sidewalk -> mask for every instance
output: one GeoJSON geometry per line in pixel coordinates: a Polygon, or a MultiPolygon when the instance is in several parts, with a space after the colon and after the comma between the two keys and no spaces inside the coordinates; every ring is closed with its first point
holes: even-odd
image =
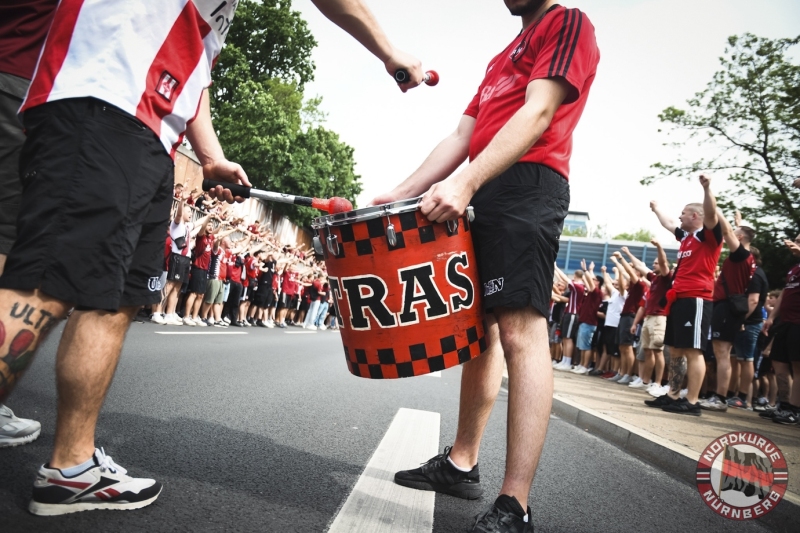
{"type": "MultiPolygon", "coordinates": [[[[695,485],[697,461],[701,452],[716,438],[726,433],[745,430],[758,433],[774,442],[785,455],[789,470],[788,490],[782,503],[762,520],[779,531],[797,531],[796,524],[800,517],[800,427],[780,425],[759,417],[757,412],[729,408],[725,413],[704,411],[700,417],[671,414],[645,405],[644,400],[653,398],[645,392],[598,378],[554,370],[553,414],[624,449],[628,452],[691,484],[695,485]]],[[[503,383],[507,386],[507,373],[503,383]]]]}

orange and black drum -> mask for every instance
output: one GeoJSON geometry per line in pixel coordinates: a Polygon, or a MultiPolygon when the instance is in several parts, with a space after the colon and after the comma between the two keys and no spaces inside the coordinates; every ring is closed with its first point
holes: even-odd
{"type": "Polygon", "coordinates": [[[317,218],[313,221],[315,250],[324,256],[332,290],[348,367],[355,376],[374,379],[388,379],[418,376],[459,365],[479,355],[486,347],[481,288],[470,231],[471,208],[460,219],[446,223],[431,223],[420,213],[418,206],[421,199],[416,198],[317,218]]]}

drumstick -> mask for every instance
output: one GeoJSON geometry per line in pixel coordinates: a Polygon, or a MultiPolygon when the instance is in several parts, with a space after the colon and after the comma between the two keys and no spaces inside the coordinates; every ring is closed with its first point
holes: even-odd
{"type": "MultiPolygon", "coordinates": [[[[435,71],[431,70],[426,72],[423,81],[426,85],[433,86],[437,85],[439,81],[439,74],[435,71]]],[[[407,69],[398,69],[394,74],[395,81],[399,84],[404,84],[409,82],[410,78],[407,69]]]]}
{"type": "Polygon", "coordinates": [[[324,199],[306,197],[266,191],[227,182],[220,182],[204,179],[202,187],[204,191],[208,191],[216,187],[220,187],[230,190],[234,197],[238,196],[244,198],[254,197],[264,200],[312,207],[332,214],[345,212],[353,210],[352,202],[344,198],[336,197],[324,199]]]}

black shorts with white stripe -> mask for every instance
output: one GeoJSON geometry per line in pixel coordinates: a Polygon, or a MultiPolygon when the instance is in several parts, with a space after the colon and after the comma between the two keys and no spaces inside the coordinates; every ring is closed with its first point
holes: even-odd
{"type": "Polygon", "coordinates": [[[578,315],[574,313],[564,313],[561,323],[561,339],[571,339],[573,342],[577,340],[577,334],[579,327],[578,315]]]}
{"type": "Polygon", "coordinates": [[[700,298],[679,298],[673,302],[667,321],[665,337],[665,345],[673,348],[705,350],[709,337],[713,305],[711,301],[704,300],[700,298]]]}

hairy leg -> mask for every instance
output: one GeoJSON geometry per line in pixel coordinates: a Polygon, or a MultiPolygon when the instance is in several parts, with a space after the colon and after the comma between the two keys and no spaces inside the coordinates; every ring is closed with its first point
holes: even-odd
{"type": "Polygon", "coordinates": [[[656,384],[660,385],[662,381],[664,373],[665,367],[665,360],[664,355],[662,350],[653,350],[654,358],[654,380],[656,384]]]}
{"type": "Polygon", "coordinates": [[[470,468],[477,464],[481,439],[501,385],[504,361],[502,348],[499,340],[497,323],[493,314],[487,314],[487,349],[478,357],[462,365],[462,372],[457,433],[450,456],[455,463],[464,468],[470,468]]]}
{"type": "Polygon", "coordinates": [[[697,403],[705,374],[706,368],[702,352],[694,349],[686,349],[685,354],[687,365],[687,384],[688,392],[686,398],[688,402],[693,404],[697,403]]]}
{"type": "Polygon", "coordinates": [[[501,344],[507,361],[509,376],[509,390],[506,469],[501,493],[513,496],[525,507],[544,443],[552,404],[553,382],[553,372],[547,357],[547,336],[546,319],[532,307],[518,309],[500,308],[496,309],[501,344]]]}
{"type": "Polygon", "coordinates": [[[58,468],[73,466],[88,460],[95,450],[94,435],[98,416],[115,371],[126,333],[136,309],[128,306],[118,312],[96,311],[74,311],[69,319],[58,348],[56,365],[58,398],[58,417],[51,466],[58,468]]]}
{"type": "Polygon", "coordinates": [[[633,365],[635,361],[635,356],[633,351],[633,347],[629,345],[622,345],[618,348],[620,349],[621,369],[621,373],[630,375],[632,373],[633,365]]]}
{"type": "MultiPolygon", "coordinates": [[[[796,407],[800,407],[800,386],[797,379],[795,379],[792,385],[789,399],[791,404],[796,407]]],[[[800,376],[800,362],[794,362],[791,364],[794,376],[800,376]]]]}
{"type": "Polygon", "coordinates": [[[571,358],[573,353],[574,347],[574,341],[570,338],[564,338],[562,342],[562,353],[563,357],[571,358]]]}
{"type": "Polygon", "coordinates": [[[782,402],[789,402],[789,399],[792,386],[792,379],[790,373],[790,368],[788,363],[773,361],[773,366],[775,373],[777,388],[777,399],[782,402]]]}
{"type": "Polygon", "coordinates": [[[197,295],[196,293],[190,293],[187,293],[184,310],[184,317],[189,318],[193,316],[192,312],[197,295]]]}
{"type": "Polygon", "coordinates": [[[641,365],[641,369],[640,376],[644,383],[646,384],[650,383],[654,368],[655,364],[655,359],[654,350],[646,349],[645,352],[645,358],[641,365]]]}
{"type": "Polygon", "coordinates": [[[64,318],[69,307],[67,303],[49,297],[38,291],[21,291],[0,289],[0,403],[4,403],[16,384],[30,365],[36,350],[41,342],[58,322],[64,318]]]}
{"type": "Polygon", "coordinates": [[[729,342],[715,340],[712,341],[714,354],[717,364],[717,383],[716,392],[719,397],[724,398],[726,397],[731,379],[731,364],[730,355],[732,344],[729,342]]]}
{"type": "Polygon", "coordinates": [[[177,309],[177,305],[179,297],[181,285],[181,282],[171,281],[167,281],[167,292],[165,308],[165,314],[175,314],[177,309]]]}
{"type": "Polygon", "coordinates": [[[726,393],[734,392],[738,392],[738,386],[740,378],[740,374],[741,370],[739,361],[734,355],[731,359],[731,378],[729,382],[728,389],[726,393]]]}
{"type": "Polygon", "coordinates": [[[774,372],[772,372],[767,376],[768,390],[767,397],[770,405],[775,405],[777,401],[778,392],[778,388],[776,376],[774,372]]]}
{"type": "Polygon", "coordinates": [[[205,303],[203,302],[204,294],[195,294],[195,298],[192,305],[191,314],[192,317],[198,317],[201,307],[205,303]]]}

